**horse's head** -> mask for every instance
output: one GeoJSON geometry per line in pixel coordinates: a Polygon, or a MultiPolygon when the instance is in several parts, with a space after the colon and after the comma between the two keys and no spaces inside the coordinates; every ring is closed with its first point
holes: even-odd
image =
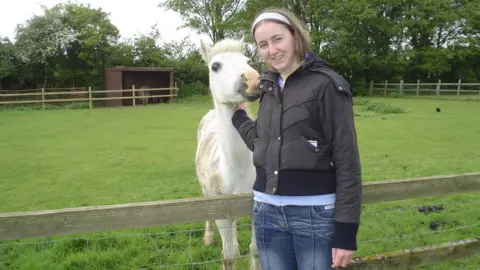
{"type": "Polygon", "coordinates": [[[209,70],[209,81],[212,94],[217,103],[228,104],[238,104],[247,101],[253,101],[257,99],[259,95],[257,88],[259,81],[259,73],[249,65],[249,59],[244,54],[243,39],[239,41],[230,39],[225,39],[218,42],[211,47],[201,41],[201,53],[203,60],[207,63],[209,70]]]}

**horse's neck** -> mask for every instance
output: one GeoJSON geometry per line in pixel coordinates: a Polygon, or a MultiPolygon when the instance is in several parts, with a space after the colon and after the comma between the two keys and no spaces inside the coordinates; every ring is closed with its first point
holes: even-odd
{"type": "Polygon", "coordinates": [[[246,164],[248,165],[251,161],[248,156],[251,155],[250,150],[248,149],[235,128],[232,123],[231,119],[233,115],[235,108],[227,105],[221,104],[215,104],[216,114],[216,118],[218,126],[218,138],[220,147],[220,151],[225,162],[224,164],[230,167],[238,168],[245,167],[241,164],[246,164]]]}

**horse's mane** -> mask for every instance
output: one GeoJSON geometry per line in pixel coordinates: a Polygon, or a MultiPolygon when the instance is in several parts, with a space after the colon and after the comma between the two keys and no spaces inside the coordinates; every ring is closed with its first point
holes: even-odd
{"type": "Polygon", "coordinates": [[[243,42],[242,40],[236,40],[228,38],[227,38],[218,42],[213,45],[209,52],[209,56],[210,58],[215,55],[221,53],[231,52],[235,52],[244,53],[244,49],[243,42]]]}

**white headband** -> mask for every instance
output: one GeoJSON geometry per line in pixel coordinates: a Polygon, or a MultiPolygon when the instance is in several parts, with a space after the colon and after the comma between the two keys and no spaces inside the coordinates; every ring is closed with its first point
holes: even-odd
{"type": "Polygon", "coordinates": [[[257,18],[254,22],[251,29],[252,35],[254,34],[254,29],[257,23],[258,23],[263,20],[268,19],[273,19],[281,21],[289,25],[292,25],[290,21],[284,16],[281,14],[274,12],[266,12],[257,17],[257,18]]]}

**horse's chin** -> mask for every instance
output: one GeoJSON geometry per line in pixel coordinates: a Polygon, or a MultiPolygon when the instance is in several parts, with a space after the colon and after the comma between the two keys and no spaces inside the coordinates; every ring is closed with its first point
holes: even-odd
{"type": "Polygon", "coordinates": [[[259,100],[260,95],[260,92],[245,92],[241,94],[243,95],[242,96],[246,102],[255,102],[258,98],[259,100]]]}
{"type": "Polygon", "coordinates": [[[217,104],[231,108],[235,108],[236,107],[240,104],[244,103],[247,101],[242,97],[238,98],[234,98],[225,100],[220,100],[216,101],[217,104]]]}

